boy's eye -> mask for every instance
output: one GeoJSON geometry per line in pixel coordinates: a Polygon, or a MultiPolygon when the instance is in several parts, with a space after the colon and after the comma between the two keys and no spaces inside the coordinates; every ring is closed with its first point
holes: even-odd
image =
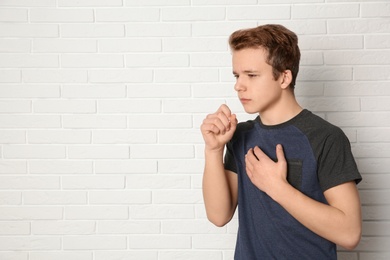
{"type": "Polygon", "coordinates": [[[251,78],[256,77],[258,75],[256,74],[248,74],[248,77],[251,78]]]}

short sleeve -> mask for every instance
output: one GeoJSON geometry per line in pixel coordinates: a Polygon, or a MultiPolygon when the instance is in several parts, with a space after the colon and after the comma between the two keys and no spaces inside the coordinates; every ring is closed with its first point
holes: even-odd
{"type": "Polygon", "coordinates": [[[234,156],[233,149],[232,145],[233,147],[232,141],[229,141],[226,146],[224,160],[224,166],[225,170],[228,170],[237,173],[237,167],[236,162],[234,156]]]}
{"type": "Polygon", "coordinates": [[[362,178],[359,172],[354,158],[352,154],[350,143],[348,139],[341,129],[337,128],[325,139],[319,160],[318,171],[318,176],[321,187],[323,191],[341,184],[351,181],[355,181],[356,184],[360,182],[362,178]]]}

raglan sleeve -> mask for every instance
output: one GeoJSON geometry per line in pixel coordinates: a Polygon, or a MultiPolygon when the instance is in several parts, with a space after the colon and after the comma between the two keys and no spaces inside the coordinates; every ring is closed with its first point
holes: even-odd
{"type": "Polygon", "coordinates": [[[318,174],[320,185],[323,191],[336,186],[354,180],[357,185],[362,179],[362,178],[358,170],[357,165],[353,156],[350,143],[347,137],[341,129],[336,127],[332,132],[325,140],[323,144],[323,148],[319,159],[318,174]]]}
{"type": "Polygon", "coordinates": [[[225,153],[224,158],[224,166],[225,170],[228,170],[237,173],[237,168],[235,159],[233,151],[233,140],[230,140],[226,145],[225,153]]]}

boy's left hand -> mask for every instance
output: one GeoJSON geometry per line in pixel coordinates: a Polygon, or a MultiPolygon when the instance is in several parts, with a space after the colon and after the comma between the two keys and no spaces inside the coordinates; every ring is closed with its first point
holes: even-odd
{"type": "Polygon", "coordinates": [[[275,162],[270,158],[257,146],[249,150],[245,157],[246,169],[247,174],[250,179],[255,186],[261,190],[266,193],[271,197],[278,192],[278,191],[284,184],[288,184],[287,179],[287,162],[285,158],[282,146],[280,144],[276,146],[276,150],[277,162],[275,162]]]}

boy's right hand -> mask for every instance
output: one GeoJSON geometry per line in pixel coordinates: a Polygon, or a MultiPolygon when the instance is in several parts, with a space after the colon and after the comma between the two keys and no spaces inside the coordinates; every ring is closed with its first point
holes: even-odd
{"type": "Polygon", "coordinates": [[[203,122],[201,126],[201,130],[205,144],[205,149],[211,151],[223,151],[225,145],[232,137],[235,131],[238,122],[235,114],[232,114],[231,111],[227,105],[223,104],[219,108],[215,113],[207,115],[203,122]]]}

